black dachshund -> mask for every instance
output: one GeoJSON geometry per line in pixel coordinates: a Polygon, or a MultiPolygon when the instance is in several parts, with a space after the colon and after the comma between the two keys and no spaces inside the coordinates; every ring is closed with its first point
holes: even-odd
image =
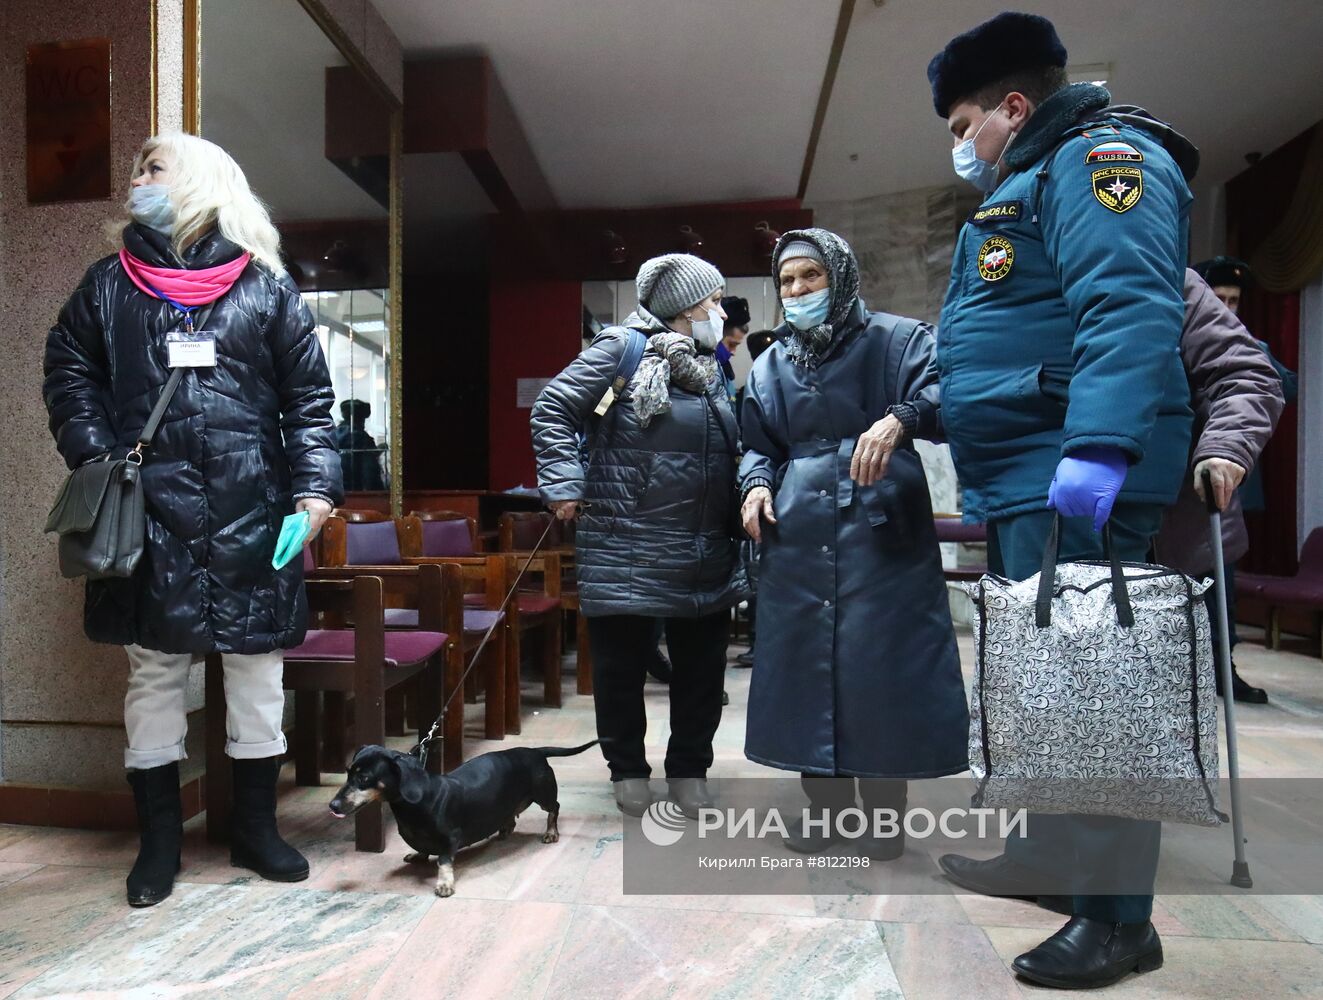
{"type": "Polygon", "coordinates": [[[347,780],[330,803],[331,812],[342,819],[371,802],[386,801],[390,806],[402,838],[415,851],[404,858],[408,862],[425,862],[436,855],[438,871],[435,893],[445,898],[453,894],[455,882],[453,863],[456,852],[494,835],[504,840],[514,830],[517,817],[534,802],[548,813],[544,844],[558,841],[558,785],[547,758],[578,755],[599,743],[595,740],[573,748],[517,748],[479,755],[445,776],[430,775],[415,756],[372,744],[358,749],[348,768],[347,780]]]}

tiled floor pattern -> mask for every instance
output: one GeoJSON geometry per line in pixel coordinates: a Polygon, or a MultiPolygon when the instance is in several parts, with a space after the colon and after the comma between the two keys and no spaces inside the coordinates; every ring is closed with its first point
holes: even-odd
{"type": "MultiPolygon", "coordinates": [[[[0,997],[275,997],[650,998],[1001,998],[1050,994],[1014,979],[1008,963],[1059,926],[1062,918],[1027,904],[972,896],[714,896],[634,897],[623,894],[621,822],[611,803],[604,767],[595,752],[555,762],[562,802],[559,844],[541,844],[541,811],[530,810],[511,839],[479,847],[460,858],[456,896],[441,900],[432,895],[433,867],[407,866],[393,825],[385,855],[354,853],[351,824],[333,819],[326,807],[340,776],[327,774],[320,789],[295,788],[288,768],[281,798],[282,830],[310,857],[310,881],[290,886],[267,883],[229,866],[226,851],[204,841],[201,817],[189,823],[181,882],[167,903],[133,912],[123,902],[123,879],[136,850],[134,835],[0,826],[0,997]]],[[[1316,896],[1159,896],[1154,920],[1165,942],[1166,966],[1107,991],[1108,997],[1223,998],[1323,997],[1323,899],[1316,896]]],[[[1269,706],[1243,706],[1239,714],[1244,774],[1323,776],[1323,662],[1301,652],[1266,653],[1250,639],[1237,653],[1242,673],[1272,692],[1269,706]]],[[[575,696],[570,675],[563,710],[540,711],[540,680],[526,682],[523,743],[572,745],[592,737],[591,699],[575,696]]],[[[713,777],[766,774],[741,756],[749,672],[731,668],[726,683],[732,700],[718,736],[713,777]]],[[[665,687],[649,684],[650,746],[659,762],[667,733],[665,687]]],[[[961,643],[967,669],[971,651],[967,634],[961,643]]],[[[478,741],[470,753],[501,746],[478,741]]]]}

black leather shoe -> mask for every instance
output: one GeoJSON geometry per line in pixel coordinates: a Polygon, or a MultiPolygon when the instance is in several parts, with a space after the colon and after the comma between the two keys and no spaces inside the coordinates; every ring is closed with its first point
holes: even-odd
{"type": "Polygon", "coordinates": [[[1077,916],[1072,918],[1064,927],[1037,947],[1015,959],[1011,966],[1019,975],[1037,984],[1066,989],[1098,988],[1114,984],[1132,972],[1142,973],[1159,969],[1164,962],[1160,939],[1151,922],[1136,924],[1111,923],[1077,916]]]}
{"type": "Polygon", "coordinates": [[[1036,901],[1042,888],[1050,881],[1049,877],[1020,865],[1003,854],[989,860],[977,860],[954,854],[947,854],[939,857],[939,864],[950,880],[962,888],[984,895],[1036,901]]]}
{"type": "MultiPolygon", "coordinates": [[[[1233,661],[1232,666],[1232,683],[1233,695],[1236,702],[1260,704],[1267,704],[1268,696],[1265,690],[1251,685],[1241,678],[1233,661]]],[[[1220,671],[1215,673],[1216,683],[1216,692],[1218,696],[1223,696],[1220,671]]]]}
{"type": "Polygon", "coordinates": [[[737,655],[732,661],[732,665],[739,668],[752,668],[754,661],[754,653],[751,646],[748,651],[737,655]]]}

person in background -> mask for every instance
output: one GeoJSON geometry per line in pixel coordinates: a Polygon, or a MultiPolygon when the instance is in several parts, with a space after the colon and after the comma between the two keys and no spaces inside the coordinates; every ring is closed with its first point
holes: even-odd
{"type": "Polygon", "coordinates": [[[345,491],[382,491],[386,489],[382,468],[382,450],[364,427],[371,413],[371,407],[367,402],[351,398],[340,403],[342,419],[336,430],[344,487],[345,491]]]}
{"type": "Polygon", "coordinates": [[[140,850],[125,885],[130,906],[151,906],[170,896],[180,864],[183,824],[178,761],[185,757],[186,699],[191,665],[209,653],[222,653],[226,702],[226,753],[232,758],[234,790],[231,862],[277,882],[307,879],[309,864],[276,830],[276,783],[284,751],[282,652],[303,642],[308,618],[301,559],[276,570],[270,565],[284,516],[307,510],[313,539],[343,494],[331,409],[335,397],[312,317],[281,263],[278,234],[235,161],[220,146],[178,133],[146,140],[133,164],[120,251],[93,264],[60,313],[46,343],[44,397],[57,447],[69,467],[130,453],[178,359],[171,347],[188,328],[213,345],[213,364],[186,369],[140,468],[147,523],[143,555],[132,577],[88,581],[84,627],[91,641],[124,646],[129,662],[125,762],[139,820],[140,850]]]}
{"type": "MultiPolygon", "coordinates": [[[[748,624],[749,640],[749,649],[733,658],[734,667],[747,669],[753,667],[756,638],[756,574],[758,555],[758,544],[750,539],[742,543],[742,552],[746,553],[744,563],[751,593],[745,605],[744,613],[748,624]]],[[[772,330],[762,330],[749,334],[745,341],[746,349],[754,362],[776,341],[772,330]]],[[[746,387],[742,386],[737,393],[736,404],[737,413],[742,411],[746,387]]]]}
{"type": "MultiPolygon", "coordinates": [[[[1050,20],[1008,11],[953,39],[927,67],[936,112],[949,126],[954,171],[986,196],[960,230],[940,322],[937,354],[945,429],[963,496],[965,518],[988,523],[990,568],[1016,581],[1040,571],[1047,537],[1059,515],[1061,562],[1103,558],[1102,527],[1109,526],[1113,549],[1122,560],[1144,562],[1166,507],[1176,499],[1187,467],[1192,413],[1178,350],[1184,313],[1182,294],[1195,149],[1181,135],[1137,109],[1112,109],[1109,91],[1092,83],[1069,84],[1066,50],[1050,20]]],[[[1099,987],[1162,965],[1162,945],[1151,919],[1161,824],[1108,817],[1030,814],[1025,835],[1007,838],[1004,854],[985,861],[948,853],[938,861],[950,879],[966,889],[989,895],[1034,898],[1045,877],[1078,893],[1059,902],[1072,917],[1057,933],[1012,961],[1014,972],[1036,983],[1062,988],[1099,987]]]]}
{"type": "MultiPolygon", "coordinates": [[[[785,232],[774,252],[774,272],[786,318],[785,336],[757,360],[750,374],[741,417],[746,450],[741,466],[743,527],[760,547],[758,574],[760,626],[748,706],[745,757],[768,766],[797,772],[813,816],[855,808],[857,794],[869,817],[889,808],[904,816],[909,781],[965,772],[969,719],[926,476],[912,440],[940,437],[942,419],[929,325],[868,309],[860,297],[858,265],[848,244],[834,233],[815,228],[785,232]]],[[[822,852],[838,840],[834,818],[828,833],[800,824],[785,842],[793,851],[822,852]]],[[[868,839],[865,850],[877,861],[898,858],[904,850],[904,833],[868,839]]]]}
{"type": "MultiPolygon", "coordinates": [[[[1162,525],[1154,544],[1157,560],[1196,578],[1212,577],[1214,569],[1203,480],[1205,472],[1211,477],[1215,499],[1222,516],[1223,553],[1229,577],[1233,564],[1248,548],[1248,539],[1237,488],[1271,436],[1284,405],[1280,378],[1268,356],[1225,303],[1194,270],[1187,269],[1184,282],[1185,320],[1180,345],[1182,361],[1188,377],[1195,420],[1189,473],[1175,504],[1164,512],[1162,525]]],[[[1265,690],[1247,684],[1232,663],[1233,695],[1238,702],[1266,703],[1265,690]]],[[[1215,589],[1206,592],[1215,649],[1219,640],[1220,620],[1215,608],[1215,589]]],[[[1228,622],[1234,622],[1234,590],[1227,586],[1228,622]]],[[[1216,676],[1217,694],[1223,694],[1220,670],[1216,676]]]]}
{"type": "MultiPolygon", "coordinates": [[[[1244,261],[1228,256],[1219,256],[1193,265],[1193,270],[1211,286],[1214,294],[1237,317],[1245,294],[1253,282],[1252,272],[1244,261]]],[[[1248,471],[1237,490],[1241,512],[1263,512],[1267,507],[1261,467],[1256,462],[1248,471]]],[[[1285,405],[1292,405],[1298,397],[1298,376],[1275,357],[1266,342],[1256,338],[1256,342],[1278,374],[1285,405]]],[[[1238,642],[1235,614],[1235,560],[1228,558],[1224,568],[1229,605],[1229,639],[1233,648],[1238,642]]],[[[1235,695],[1238,700],[1260,703],[1267,702],[1266,691],[1246,685],[1243,689],[1237,682],[1235,695]]]]}
{"type": "Polygon", "coordinates": [[[736,378],[731,358],[748,335],[751,318],[747,299],[737,296],[723,296],[721,306],[726,315],[722,339],[716,349],[715,354],[723,375],[732,404],[736,402],[736,378]]]}
{"type": "Polygon", "coordinates": [[[713,802],[705,780],[713,759],[712,742],[721,717],[730,610],[747,595],[732,528],[739,431],[714,354],[726,319],[720,305],[725,279],[712,264],[689,254],[668,254],[644,262],[636,278],[639,308],[619,327],[608,328],[543,390],[532,409],[531,426],[542,498],[559,518],[580,520],[575,540],[581,614],[586,618],[592,645],[596,721],[619,809],[640,816],[652,802],[646,753],[645,671],[657,648],[654,619],[663,618],[670,657],[670,738],[665,764],[670,797],[691,819],[713,802]],[[648,339],[641,362],[617,396],[613,386],[633,330],[648,339]],[[579,434],[588,432],[586,465],[579,434]]]}

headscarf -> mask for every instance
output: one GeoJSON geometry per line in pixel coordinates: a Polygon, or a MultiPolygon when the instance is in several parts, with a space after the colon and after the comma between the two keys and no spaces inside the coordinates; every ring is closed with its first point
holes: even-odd
{"type": "Polygon", "coordinates": [[[838,235],[820,228],[787,231],[782,235],[773,254],[773,277],[777,284],[779,294],[782,250],[794,243],[808,243],[818,249],[828,273],[831,296],[827,322],[802,331],[787,321],[789,333],[784,342],[785,355],[794,363],[809,368],[815,368],[855,307],[859,291],[859,272],[857,262],[849,245],[838,235]]]}

